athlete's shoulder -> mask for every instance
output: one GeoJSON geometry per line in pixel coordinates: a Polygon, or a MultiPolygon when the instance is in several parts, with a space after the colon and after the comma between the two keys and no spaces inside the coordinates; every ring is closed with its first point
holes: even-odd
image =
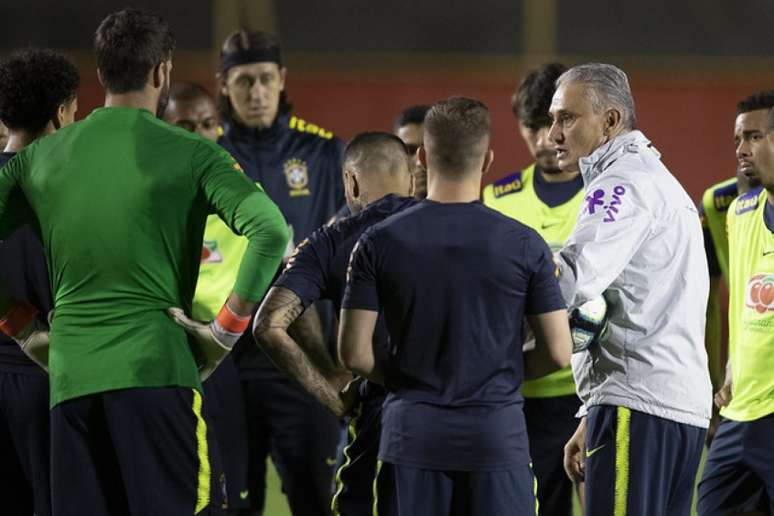
{"type": "Polygon", "coordinates": [[[419,203],[421,201],[412,197],[405,197],[394,194],[389,194],[384,197],[370,204],[359,213],[350,218],[359,222],[357,223],[368,225],[374,221],[388,217],[404,210],[419,203]]]}
{"type": "Polygon", "coordinates": [[[704,193],[702,197],[702,204],[705,205],[705,210],[711,208],[719,212],[724,212],[728,210],[735,198],[739,195],[738,190],[738,180],[734,177],[715,184],[709,187],[704,193]]]}
{"type": "Polygon", "coordinates": [[[333,132],[326,129],[316,123],[306,120],[297,115],[293,114],[288,117],[287,122],[287,127],[290,132],[298,136],[302,136],[311,141],[316,141],[331,142],[335,143],[340,141],[333,132]]]}
{"type": "Polygon", "coordinates": [[[168,135],[180,140],[194,145],[201,140],[208,141],[198,134],[168,123],[155,116],[146,116],[141,119],[147,124],[148,130],[168,135]]]}
{"type": "Polygon", "coordinates": [[[364,209],[358,213],[342,219],[330,226],[332,231],[336,232],[340,235],[340,239],[344,240],[355,234],[362,233],[367,229],[403,212],[409,208],[421,202],[415,198],[396,196],[398,195],[391,194],[369,205],[364,209]]]}
{"type": "Polygon", "coordinates": [[[499,199],[509,195],[523,191],[527,181],[531,180],[534,170],[534,163],[526,168],[508,175],[495,181],[486,187],[484,196],[486,201],[499,199]]]}
{"type": "Polygon", "coordinates": [[[56,149],[64,149],[74,136],[78,135],[81,129],[87,126],[86,119],[69,124],[46,136],[37,139],[22,149],[17,155],[19,160],[23,160],[28,163],[33,163],[38,159],[45,159],[51,155],[56,149]]]}
{"type": "Polygon", "coordinates": [[[481,216],[490,219],[489,224],[492,228],[493,232],[498,229],[505,232],[514,232],[526,234],[535,231],[525,224],[497,210],[483,204],[478,204],[478,209],[481,216]]]}
{"type": "Polygon", "coordinates": [[[762,187],[758,187],[736,198],[731,204],[729,210],[735,217],[743,216],[757,210],[765,196],[765,192],[762,187]]]}

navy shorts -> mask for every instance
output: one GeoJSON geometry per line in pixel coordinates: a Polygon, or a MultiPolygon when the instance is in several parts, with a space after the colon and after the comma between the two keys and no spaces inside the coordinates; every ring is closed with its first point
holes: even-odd
{"type": "Polygon", "coordinates": [[[343,450],[343,462],[336,472],[336,489],[331,506],[333,516],[355,516],[371,514],[373,505],[373,484],[376,470],[381,430],[381,414],[384,394],[359,401],[354,415],[349,422],[347,429],[347,440],[343,450]]]}
{"type": "Polygon", "coordinates": [[[622,407],[594,406],[588,410],[585,469],[585,514],[595,515],[658,516],[690,516],[692,498],[697,471],[700,461],[707,429],[676,422],[622,407]]]}
{"type": "Polygon", "coordinates": [[[27,516],[34,513],[38,516],[47,516],[51,515],[50,480],[49,387],[48,376],[41,372],[23,373],[0,371],[0,501],[1,513],[5,516],[27,516]]]}
{"type": "Polygon", "coordinates": [[[205,515],[220,514],[222,501],[217,462],[212,462],[211,447],[212,437],[209,433],[202,412],[202,396],[194,389],[179,387],[135,388],[104,392],[63,401],[51,410],[52,501],[53,513],[58,516],[177,515],[190,514],[205,515]]]}
{"type": "Polygon", "coordinates": [[[533,470],[538,482],[537,494],[540,505],[540,516],[572,516],[572,483],[567,476],[563,465],[564,447],[577,429],[580,420],[574,417],[581,405],[580,399],[574,395],[543,398],[524,398],[524,412],[529,440],[529,446],[533,470]]]}
{"type": "Polygon", "coordinates": [[[774,514],[774,413],[756,420],[747,422],[739,422],[723,419],[720,423],[709,451],[698,491],[697,511],[700,516],[719,516],[733,513],[758,511],[769,514],[774,514]]]}
{"type": "Polygon", "coordinates": [[[393,464],[379,461],[375,485],[376,498],[373,514],[380,516],[465,516],[476,515],[525,516],[538,514],[538,506],[535,495],[537,489],[536,480],[529,465],[498,471],[446,471],[428,470],[393,464]]]}
{"type": "Polygon", "coordinates": [[[203,385],[206,410],[205,418],[213,430],[223,468],[226,491],[226,505],[228,509],[241,509],[249,506],[249,495],[247,477],[248,462],[247,457],[247,430],[244,403],[239,376],[231,356],[228,356],[203,385]]]}

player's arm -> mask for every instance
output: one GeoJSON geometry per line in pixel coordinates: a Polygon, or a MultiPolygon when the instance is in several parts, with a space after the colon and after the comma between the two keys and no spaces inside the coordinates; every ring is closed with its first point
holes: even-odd
{"type": "Polygon", "coordinates": [[[595,192],[603,191],[602,204],[594,204],[590,195],[586,207],[579,216],[576,226],[566,245],[556,255],[561,272],[559,282],[564,299],[570,309],[576,308],[586,302],[600,296],[621,273],[646,239],[653,226],[653,218],[637,186],[626,180],[612,176],[595,188],[595,192]]]}
{"type": "Polygon", "coordinates": [[[377,365],[373,349],[373,339],[374,331],[378,317],[378,311],[355,309],[342,309],[341,316],[338,344],[339,359],[346,368],[356,374],[376,383],[383,384],[384,380],[382,372],[377,365]]]}
{"type": "MultiPolygon", "coordinates": [[[[37,308],[26,300],[13,300],[4,283],[0,278],[0,330],[16,341],[27,356],[43,368],[47,370],[49,342],[49,327],[39,321],[37,308]]],[[[23,223],[34,219],[33,213],[21,191],[20,180],[26,169],[26,153],[20,153],[0,169],[0,239],[4,238],[23,223]]]]}
{"type": "Polygon", "coordinates": [[[342,304],[338,341],[338,353],[340,362],[352,372],[378,384],[384,384],[384,376],[381,364],[376,360],[373,347],[373,336],[379,312],[379,297],[377,287],[377,254],[376,247],[371,239],[372,231],[368,229],[361,237],[351,253],[347,277],[347,284],[342,304]]]}
{"type": "Polygon", "coordinates": [[[527,257],[525,262],[529,270],[529,281],[525,303],[525,311],[529,325],[535,337],[535,348],[524,355],[525,365],[525,379],[539,378],[569,365],[572,351],[572,343],[566,308],[557,279],[558,270],[547,244],[537,233],[532,232],[526,241],[527,257]]]}
{"type": "Polygon", "coordinates": [[[254,335],[258,343],[281,371],[298,381],[302,387],[336,415],[342,417],[347,409],[339,393],[351,378],[334,363],[327,351],[319,319],[312,305],[305,310],[302,301],[292,290],[282,287],[273,287],[262,303],[255,320],[254,335]]]}
{"type": "Polygon", "coordinates": [[[539,378],[560,369],[567,367],[570,363],[572,344],[566,309],[562,308],[551,312],[528,316],[528,321],[535,337],[535,348],[529,352],[525,354],[525,379],[529,380],[539,378]]]}
{"type": "Polygon", "coordinates": [[[208,326],[192,320],[178,308],[169,309],[173,318],[191,334],[197,344],[194,348],[202,378],[206,379],[225,357],[248,326],[252,311],[267,289],[281,261],[288,238],[287,226],[278,208],[259,187],[247,179],[231,156],[217,145],[202,141],[194,154],[194,164],[193,179],[212,209],[236,234],[245,236],[248,240],[248,245],[243,256],[233,291],[215,319],[208,326]]]}
{"type": "Polygon", "coordinates": [[[717,408],[722,408],[730,404],[733,396],[733,381],[731,364],[730,359],[725,366],[725,378],[722,386],[716,393],[714,397],[714,401],[717,408]]]}

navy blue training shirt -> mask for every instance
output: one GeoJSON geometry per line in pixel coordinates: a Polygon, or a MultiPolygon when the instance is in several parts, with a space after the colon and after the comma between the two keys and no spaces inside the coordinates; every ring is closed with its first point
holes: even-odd
{"type": "Polygon", "coordinates": [[[418,200],[390,194],[374,202],[358,213],[342,219],[333,224],[321,227],[299,245],[290,260],[282,275],[274,286],[287,288],[297,295],[305,308],[320,299],[330,299],[338,312],[340,309],[346,283],[346,272],[352,250],[359,238],[366,229],[390,216],[416,204],[418,200]]]}
{"type": "MultiPolygon", "coordinates": [[[[53,303],[43,246],[31,226],[24,225],[12,232],[7,239],[0,241],[0,276],[7,287],[12,299],[28,301],[38,309],[41,320],[45,321],[47,314],[53,307],[53,303]]],[[[29,374],[46,374],[44,370],[27,357],[16,342],[0,331],[0,371],[29,374]]],[[[12,158],[16,153],[4,153],[0,154],[0,167],[12,158]]]]}
{"type": "Polygon", "coordinates": [[[331,133],[288,114],[279,115],[271,127],[261,130],[246,127],[234,121],[226,122],[224,133],[218,143],[228,150],[239,163],[248,177],[261,184],[268,196],[276,203],[292,230],[293,244],[297,244],[330,219],[345,203],[342,177],[343,143],[331,133]]]}
{"type": "Polygon", "coordinates": [[[380,458],[387,462],[419,468],[437,470],[481,471],[510,469],[530,462],[520,389],[523,377],[522,326],[524,314],[541,314],[565,308],[555,275],[557,270],[548,246],[534,230],[479,203],[442,203],[426,200],[372,227],[363,234],[353,252],[343,308],[383,311],[394,354],[390,366],[396,376],[383,408],[380,458]]]}
{"type": "MultiPolygon", "coordinates": [[[[366,229],[390,216],[416,204],[418,200],[390,194],[376,201],[357,214],[344,218],[331,225],[321,227],[299,245],[282,275],[274,286],[287,288],[297,295],[305,308],[320,299],[327,299],[332,301],[337,313],[340,309],[346,283],[346,272],[352,250],[359,238],[366,229]]],[[[375,349],[388,352],[388,338],[381,317],[374,334],[375,349]]],[[[383,392],[381,389],[370,387],[369,392],[383,392]]],[[[336,350],[328,350],[335,356],[336,350]]]]}
{"type": "MultiPolygon", "coordinates": [[[[266,193],[279,208],[290,228],[292,237],[291,249],[317,229],[328,222],[345,203],[342,175],[343,143],[330,132],[290,114],[279,114],[270,128],[256,129],[244,126],[233,120],[225,121],[223,135],[218,141],[238,162],[248,177],[261,184],[266,193]]],[[[263,377],[272,378],[281,376],[269,359],[254,343],[252,336],[247,332],[237,345],[234,354],[236,363],[243,378],[263,377]]],[[[332,307],[323,305],[317,307],[327,334],[328,341],[335,342],[334,319],[332,307]]]]}

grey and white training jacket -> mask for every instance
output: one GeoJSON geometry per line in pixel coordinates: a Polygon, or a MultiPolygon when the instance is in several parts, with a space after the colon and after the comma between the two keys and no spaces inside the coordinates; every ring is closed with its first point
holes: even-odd
{"type": "Polygon", "coordinates": [[[708,426],[711,413],[712,393],[704,341],[706,309],[709,285],[702,230],[696,208],[684,189],[660,161],[660,154],[640,131],[632,131],[616,137],[579,161],[586,192],[585,202],[574,231],[557,257],[561,273],[559,280],[565,300],[571,309],[603,294],[608,304],[609,326],[604,338],[587,350],[573,355],[572,366],[579,395],[585,405],[580,414],[593,405],[622,406],[677,422],[702,427],[708,426]]]}

